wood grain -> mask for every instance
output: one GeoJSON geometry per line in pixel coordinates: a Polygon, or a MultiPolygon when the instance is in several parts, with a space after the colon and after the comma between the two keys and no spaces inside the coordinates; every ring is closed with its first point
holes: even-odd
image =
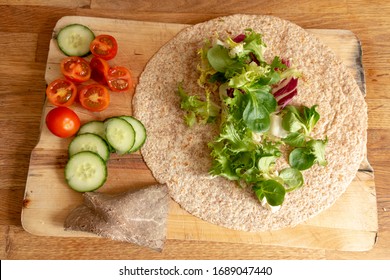
{"type": "Polygon", "coordinates": [[[390,3],[364,0],[322,1],[307,0],[298,2],[284,1],[283,8],[276,4],[282,2],[261,0],[251,1],[220,1],[218,7],[210,1],[201,0],[191,3],[199,7],[193,12],[182,4],[189,1],[171,1],[179,4],[170,4],[173,8],[163,10],[161,1],[153,0],[134,2],[133,6],[125,10],[128,0],[115,0],[116,5],[110,8],[95,6],[99,2],[92,0],[84,1],[76,0],[62,1],[0,0],[1,15],[0,20],[0,32],[7,40],[0,40],[0,96],[0,117],[2,146],[0,145],[0,219],[0,259],[207,259],[354,259],[390,259],[390,188],[388,182],[390,174],[390,126],[379,116],[388,114],[390,83],[390,71],[388,65],[390,61],[390,3]],[[367,100],[368,104],[375,104],[376,123],[371,121],[371,108],[369,112],[370,125],[374,125],[376,129],[368,127],[368,159],[375,171],[375,184],[379,225],[376,243],[372,249],[364,252],[297,248],[282,246],[202,241],[168,240],[163,252],[157,253],[129,244],[125,244],[97,238],[47,237],[32,235],[22,229],[20,218],[30,155],[39,138],[39,128],[44,102],[45,81],[44,76],[52,31],[57,21],[64,16],[73,15],[186,24],[193,24],[219,16],[234,13],[269,14],[290,20],[307,29],[347,29],[355,33],[361,42],[363,51],[363,64],[365,72],[367,100]],[[21,73],[23,78],[15,79],[21,73]]]}
{"type": "MultiPolygon", "coordinates": [[[[213,225],[190,215],[172,201],[170,208],[168,222],[168,239],[203,241],[214,241],[234,243],[247,243],[296,247],[362,251],[371,249],[375,242],[378,227],[377,222],[376,197],[372,171],[369,164],[366,160],[362,165],[361,170],[345,194],[327,211],[295,228],[263,233],[250,233],[231,230],[213,225]]],[[[43,123],[46,113],[54,107],[47,103],[42,116],[41,136],[38,144],[32,152],[29,173],[27,179],[25,200],[22,216],[23,227],[32,234],[51,236],[92,236],[86,233],[64,231],[63,223],[70,210],[82,202],[82,197],[68,188],[63,178],[63,170],[67,160],[67,147],[71,139],[61,139],[52,135],[43,123]]],[[[112,65],[124,65],[132,69],[135,84],[145,65],[157,50],[177,33],[189,25],[134,21],[124,21],[86,17],[64,17],[56,25],[54,33],[68,24],[77,22],[89,26],[96,34],[107,33],[116,37],[119,43],[119,52],[116,58],[109,63],[112,65]],[[129,29],[139,31],[133,34],[127,33],[129,29]]],[[[100,191],[107,192],[116,192],[143,187],[155,183],[154,178],[142,160],[141,154],[136,154],[123,157],[115,155],[110,159],[108,181],[100,191]]],[[[360,43],[352,32],[344,30],[321,30],[313,29],[309,31],[333,49],[352,71],[362,91],[365,95],[365,82],[363,69],[361,63],[361,52],[360,43]]],[[[102,113],[91,113],[78,106],[73,106],[83,123],[97,119],[102,120],[108,117],[124,114],[131,114],[131,101],[133,90],[122,94],[111,94],[111,106],[102,113]]],[[[59,77],[59,63],[64,56],[54,40],[51,40],[45,77],[47,83],[59,77]]]]}

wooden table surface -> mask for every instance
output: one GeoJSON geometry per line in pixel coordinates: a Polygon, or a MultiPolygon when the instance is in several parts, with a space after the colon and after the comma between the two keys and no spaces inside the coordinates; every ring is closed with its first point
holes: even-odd
{"type": "Polygon", "coordinates": [[[374,1],[340,0],[318,1],[311,0],[301,1],[278,0],[236,1],[231,0],[219,1],[167,1],[162,5],[161,1],[147,0],[113,0],[109,1],[99,0],[22,0],[18,1],[0,0],[1,15],[0,20],[0,107],[1,140],[0,155],[0,231],[0,259],[7,259],[390,259],[390,187],[388,183],[390,164],[390,33],[390,2],[384,0],[380,5],[374,1]],[[130,244],[125,244],[100,238],[65,238],[34,236],[23,230],[20,219],[30,155],[39,138],[45,87],[44,76],[52,31],[57,21],[64,16],[71,15],[191,24],[201,22],[215,17],[235,13],[264,14],[274,15],[292,21],[305,28],[326,29],[348,29],[355,33],[361,41],[363,52],[363,64],[365,71],[369,120],[368,141],[368,159],[374,169],[379,225],[377,241],[373,249],[363,252],[346,252],[318,249],[307,249],[273,246],[211,242],[168,240],[162,253],[157,252],[130,244]]]}

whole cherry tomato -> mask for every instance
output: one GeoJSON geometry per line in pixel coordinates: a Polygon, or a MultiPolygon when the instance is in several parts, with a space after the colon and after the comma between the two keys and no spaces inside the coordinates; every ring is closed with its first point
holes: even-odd
{"type": "Polygon", "coordinates": [[[49,130],[55,135],[62,138],[67,138],[72,136],[76,134],[80,127],[80,120],[76,113],[72,110],[66,107],[57,107],[48,112],[46,119],[46,124],[49,130]]]}

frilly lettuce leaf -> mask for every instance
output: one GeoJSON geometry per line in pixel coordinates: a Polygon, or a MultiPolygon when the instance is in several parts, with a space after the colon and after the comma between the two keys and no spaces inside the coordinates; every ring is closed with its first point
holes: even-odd
{"type": "Polygon", "coordinates": [[[206,123],[215,122],[216,119],[219,113],[220,107],[214,102],[210,98],[210,93],[208,90],[206,93],[206,100],[202,101],[198,96],[194,95],[188,95],[183,88],[181,82],[178,86],[178,94],[181,99],[181,107],[186,113],[185,117],[185,121],[187,125],[192,126],[199,120],[200,123],[206,123]]]}

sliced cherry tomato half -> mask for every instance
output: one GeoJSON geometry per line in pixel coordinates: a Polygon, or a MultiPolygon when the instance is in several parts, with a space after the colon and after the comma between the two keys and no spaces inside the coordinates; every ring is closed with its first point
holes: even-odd
{"type": "Polygon", "coordinates": [[[62,138],[67,138],[72,136],[76,134],[80,127],[80,120],[76,113],[72,110],[66,107],[57,107],[48,112],[46,119],[46,124],[49,130],[55,135],[62,138]]]}
{"type": "Polygon", "coordinates": [[[108,73],[108,71],[110,67],[107,61],[101,58],[97,57],[93,57],[90,62],[91,72],[91,78],[97,82],[103,85],[107,85],[106,77],[108,73]]]}
{"type": "Polygon", "coordinates": [[[114,66],[109,69],[106,77],[108,86],[109,86],[110,90],[117,92],[121,92],[129,90],[133,85],[132,78],[130,72],[126,67],[120,66],[114,66]]]}
{"type": "Polygon", "coordinates": [[[114,58],[116,56],[118,49],[118,45],[116,40],[113,36],[104,34],[95,37],[95,39],[91,42],[90,46],[90,50],[92,54],[96,56],[106,60],[110,60],[114,58]]]}
{"type": "Polygon", "coordinates": [[[46,94],[48,99],[53,105],[58,106],[62,106],[67,107],[73,104],[77,94],[77,89],[74,83],[69,80],[65,79],[56,79],[49,84],[46,89],[46,94]]]}
{"type": "Polygon", "coordinates": [[[89,63],[84,59],[80,57],[65,57],[61,62],[61,71],[64,76],[68,79],[76,83],[81,83],[86,81],[90,79],[91,75],[91,69],[89,63]]]}
{"type": "Polygon", "coordinates": [[[79,99],[82,106],[88,110],[92,111],[97,112],[101,111],[107,108],[110,102],[110,95],[107,89],[107,88],[100,84],[91,84],[85,86],[80,90],[79,95],[79,99]]]}

